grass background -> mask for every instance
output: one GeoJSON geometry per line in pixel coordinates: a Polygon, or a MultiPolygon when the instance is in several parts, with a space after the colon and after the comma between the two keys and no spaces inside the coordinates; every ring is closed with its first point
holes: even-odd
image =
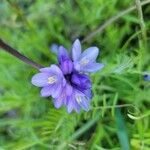
{"type": "Polygon", "coordinates": [[[124,10],[135,5],[135,1],[127,0],[126,1],[116,0],[109,1],[103,0],[4,0],[0,0],[0,37],[6,42],[28,57],[43,65],[47,66],[57,62],[56,57],[50,50],[50,46],[54,43],[61,44],[70,49],[72,42],[77,38],[83,40],[82,47],[84,49],[93,45],[100,48],[100,54],[97,61],[104,63],[105,67],[102,71],[91,75],[93,83],[93,98],[91,104],[91,110],[86,112],[67,114],[66,108],[55,109],[50,98],[46,99],[39,96],[39,88],[34,87],[30,82],[32,77],[38,71],[33,68],[0,50],[0,150],[48,150],[46,149],[70,150],[74,149],[81,150],[121,150],[131,150],[150,150],[150,144],[150,82],[144,81],[143,76],[145,71],[150,71],[150,6],[149,4],[142,6],[143,10],[144,22],[146,27],[147,37],[142,39],[140,21],[137,9],[121,17],[116,21],[110,24],[100,32],[98,32],[91,38],[84,40],[85,39],[111,17],[118,15],[124,10]]]}

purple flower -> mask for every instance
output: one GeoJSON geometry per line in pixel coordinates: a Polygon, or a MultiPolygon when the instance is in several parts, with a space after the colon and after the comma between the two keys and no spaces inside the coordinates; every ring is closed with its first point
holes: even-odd
{"type": "Polygon", "coordinates": [[[52,96],[54,98],[60,97],[58,96],[60,95],[62,91],[62,87],[66,84],[66,81],[64,77],[62,72],[59,67],[55,65],[50,65],[52,66],[40,69],[40,73],[37,74],[33,76],[32,80],[32,84],[39,87],[42,87],[41,94],[41,96],[46,97],[52,96]]]}
{"type": "Polygon", "coordinates": [[[44,68],[40,69],[40,73],[37,74],[33,76],[32,80],[32,84],[39,87],[42,87],[41,92],[41,96],[43,97],[47,97],[51,96],[53,97],[53,101],[56,108],[60,108],[62,105],[66,106],[68,113],[72,112],[74,110],[79,113],[82,108],[86,111],[90,110],[89,109],[90,103],[92,96],[91,87],[92,89],[92,84],[90,78],[86,73],[91,72],[95,72],[101,69],[105,65],[98,63],[96,63],[96,59],[98,55],[99,51],[97,47],[93,47],[86,49],[82,54],[81,51],[81,45],[79,40],[76,40],[73,45],[72,48],[72,56],[70,56],[67,50],[62,46],[59,47],[57,51],[58,63],[60,64],[56,65],[52,65],[49,67],[44,68]]]}
{"type": "Polygon", "coordinates": [[[72,74],[71,73],[73,69],[73,63],[70,57],[69,56],[69,55],[66,49],[62,46],[60,46],[58,50],[58,59],[60,67],[64,75],[68,74],[72,74]]]}
{"type": "Polygon", "coordinates": [[[82,53],[81,52],[81,45],[79,40],[78,39],[73,43],[72,50],[72,58],[74,62],[74,67],[77,71],[86,72],[95,72],[104,67],[104,64],[98,63],[96,63],[96,59],[98,55],[99,51],[100,50],[96,47],[91,47],[87,49],[82,53]]]}

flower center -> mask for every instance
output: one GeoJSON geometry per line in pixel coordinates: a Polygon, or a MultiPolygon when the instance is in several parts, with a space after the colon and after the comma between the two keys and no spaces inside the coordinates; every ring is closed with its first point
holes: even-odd
{"type": "Polygon", "coordinates": [[[86,58],[82,58],[80,62],[80,65],[84,66],[89,63],[89,60],[86,58]]]}
{"type": "Polygon", "coordinates": [[[55,83],[57,80],[56,76],[52,76],[48,78],[48,83],[51,84],[55,83]]]}

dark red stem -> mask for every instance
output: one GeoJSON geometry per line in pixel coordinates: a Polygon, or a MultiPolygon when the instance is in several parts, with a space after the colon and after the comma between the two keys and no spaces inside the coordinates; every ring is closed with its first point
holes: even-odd
{"type": "Polygon", "coordinates": [[[1,48],[5,51],[19,59],[24,62],[28,64],[37,69],[43,68],[43,66],[35,62],[23,55],[13,48],[7,44],[1,39],[0,40],[0,48],[1,48]]]}

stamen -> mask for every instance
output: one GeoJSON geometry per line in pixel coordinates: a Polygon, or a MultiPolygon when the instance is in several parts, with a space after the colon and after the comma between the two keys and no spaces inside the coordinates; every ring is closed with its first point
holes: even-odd
{"type": "Polygon", "coordinates": [[[48,83],[51,84],[55,83],[57,80],[56,76],[52,76],[48,78],[48,83]]]}
{"type": "Polygon", "coordinates": [[[82,102],[81,96],[80,95],[76,95],[76,99],[79,104],[82,102]]]}
{"type": "Polygon", "coordinates": [[[80,62],[80,64],[84,66],[89,63],[89,60],[86,58],[82,58],[80,62]]]}

